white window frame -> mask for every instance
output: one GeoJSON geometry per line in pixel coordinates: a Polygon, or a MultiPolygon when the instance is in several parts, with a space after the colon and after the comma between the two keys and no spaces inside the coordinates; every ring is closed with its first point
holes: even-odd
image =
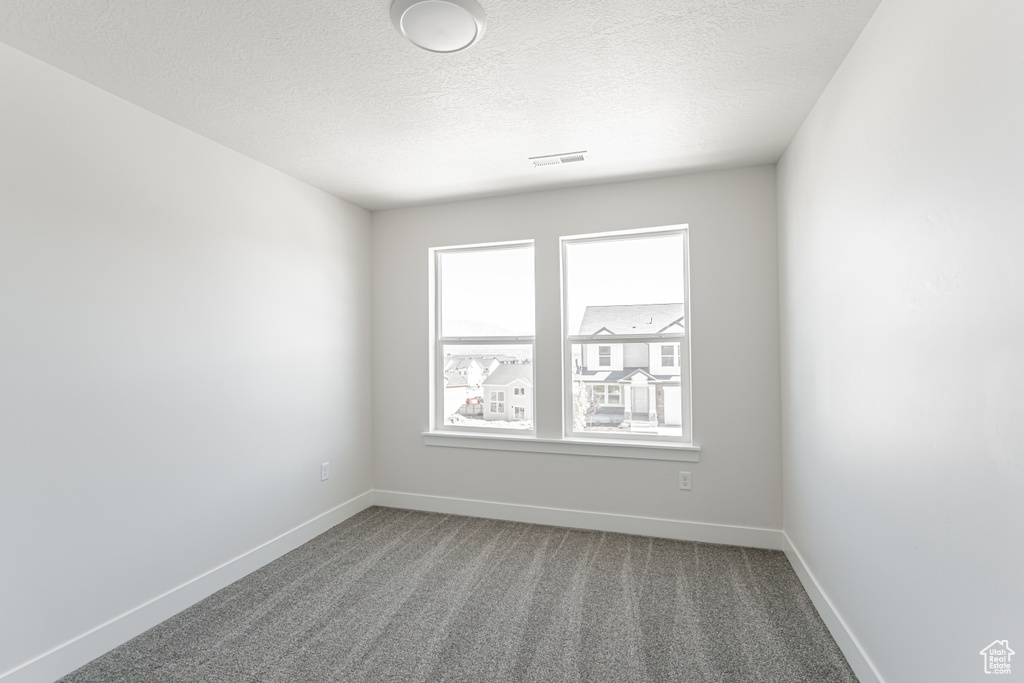
{"type": "Polygon", "coordinates": [[[513,415],[511,419],[514,421],[525,420],[526,418],[526,406],[513,406],[513,415]],[[522,412],[522,417],[517,416],[517,412],[518,413],[522,412]]]}
{"type": "Polygon", "coordinates": [[[573,387],[572,346],[579,343],[583,349],[586,344],[645,343],[650,345],[671,342],[679,344],[678,366],[680,370],[681,436],[645,434],[642,440],[654,443],[665,442],[692,445],[692,422],[690,368],[690,346],[689,339],[691,334],[688,227],[682,225],[657,228],[560,237],[563,344],[563,412],[562,417],[563,439],[584,439],[608,443],[636,440],[636,434],[619,434],[604,432],[573,431],[573,387]],[[685,333],[674,333],[659,335],[639,335],[617,334],[578,335],[570,333],[568,317],[568,281],[569,273],[567,245],[614,240],[663,237],[678,234],[683,238],[683,255],[680,271],[684,289],[683,314],[685,333]]]}
{"type": "Polygon", "coordinates": [[[597,345],[597,353],[598,367],[612,367],[612,358],[613,354],[612,349],[612,345],[608,344],[597,345]],[[602,350],[608,348],[608,353],[604,354],[602,350]],[[603,361],[607,360],[607,362],[603,361]]]}
{"type": "MultiPolygon", "coordinates": [[[[443,370],[445,362],[444,349],[462,346],[530,346],[531,372],[534,368],[536,352],[535,336],[498,336],[448,337],[442,336],[442,306],[443,274],[440,260],[444,253],[502,250],[529,247],[534,248],[534,259],[536,264],[536,248],[534,240],[514,241],[463,245],[429,248],[429,255],[431,266],[430,293],[431,317],[431,356],[432,360],[431,377],[432,386],[431,399],[431,418],[430,433],[471,433],[530,437],[536,435],[536,424],[530,429],[458,425],[446,424],[444,412],[444,387],[443,370]]],[[[488,408],[490,407],[490,395],[484,397],[488,408]]],[[[535,380],[531,374],[531,384],[535,380]]]]}
{"type": "Polygon", "coordinates": [[[525,396],[526,392],[525,391],[525,387],[514,387],[513,390],[513,396],[525,396]]]}
{"type": "Polygon", "coordinates": [[[489,412],[494,413],[505,413],[505,390],[492,390],[487,393],[489,393],[488,399],[490,406],[489,412]],[[495,406],[501,406],[499,408],[495,406]]]}

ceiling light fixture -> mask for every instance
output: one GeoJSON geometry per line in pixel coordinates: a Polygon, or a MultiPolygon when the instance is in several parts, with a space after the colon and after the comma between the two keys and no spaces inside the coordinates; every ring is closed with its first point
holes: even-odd
{"type": "Polygon", "coordinates": [[[394,0],[391,9],[391,19],[397,30],[414,44],[425,50],[440,53],[451,53],[465,49],[477,42],[483,34],[486,24],[486,15],[476,0],[394,0]]]}

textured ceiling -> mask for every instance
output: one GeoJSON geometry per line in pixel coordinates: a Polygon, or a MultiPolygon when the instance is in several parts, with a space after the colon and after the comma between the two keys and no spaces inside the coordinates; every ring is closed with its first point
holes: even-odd
{"type": "Polygon", "coordinates": [[[418,50],[395,31],[389,16],[390,0],[3,0],[0,4],[1,41],[251,157],[369,209],[776,161],[875,9],[880,0],[480,0],[489,20],[482,42],[461,53],[442,55],[418,50]],[[588,149],[591,158],[584,163],[534,168],[527,157],[588,149]]]}

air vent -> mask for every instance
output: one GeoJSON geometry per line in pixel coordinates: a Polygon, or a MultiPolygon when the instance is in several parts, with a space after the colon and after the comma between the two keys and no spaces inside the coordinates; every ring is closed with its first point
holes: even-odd
{"type": "Polygon", "coordinates": [[[528,159],[533,162],[535,167],[555,165],[570,163],[581,162],[587,160],[587,150],[582,151],[532,157],[528,159]]]}

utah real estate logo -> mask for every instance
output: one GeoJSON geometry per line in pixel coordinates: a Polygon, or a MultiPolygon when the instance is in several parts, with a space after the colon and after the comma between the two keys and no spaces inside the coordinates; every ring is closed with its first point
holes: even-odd
{"type": "Polygon", "coordinates": [[[984,670],[985,674],[1011,674],[1011,665],[1010,658],[1016,653],[1009,646],[1007,640],[995,640],[980,652],[984,659],[984,670]]]}

